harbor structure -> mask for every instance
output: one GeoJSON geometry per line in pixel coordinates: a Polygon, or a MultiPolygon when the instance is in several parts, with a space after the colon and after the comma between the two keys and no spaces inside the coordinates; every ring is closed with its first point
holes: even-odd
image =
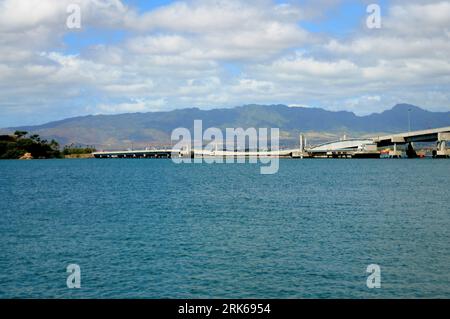
{"type": "Polygon", "coordinates": [[[267,150],[246,151],[214,149],[215,150],[192,149],[188,147],[181,149],[130,150],[124,151],[109,151],[93,152],[94,158],[160,158],[185,157],[273,157],[300,158],[380,158],[382,151],[379,149],[389,147],[388,157],[393,158],[407,157],[412,158],[417,157],[414,147],[414,143],[423,142],[436,142],[436,146],[432,153],[433,158],[450,158],[450,150],[447,146],[450,142],[450,127],[445,127],[425,130],[407,132],[369,138],[344,138],[340,140],[307,147],[305,136],[301,133],[299,143],[299,148],[295,149],[286,149],[273,151],[267,150]],[[406,153],[399,150],[398,146],[406,146],[406,153]]]}

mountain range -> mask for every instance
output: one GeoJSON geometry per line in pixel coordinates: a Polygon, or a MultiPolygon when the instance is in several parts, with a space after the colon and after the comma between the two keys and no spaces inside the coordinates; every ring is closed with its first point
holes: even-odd
{"type": "Polygon", "coordinates": [[[42,125],[8,128],[0,130],[3,133],[10,133],[16,130],[23,130],[47,139],[55,139],[62,145],[72,144],[93,145],[99,149],[119,149],[123,148],[153,146],[170,144],[170,134],[175,128],[184,127],[192,130],[194,120],[203,120],[203,128],[214,127],[222,128],[275,127],[280,128],[282,143],[289,144],[297,142],[299,132],[305,133],[310,140],[321,142],[327,140],[331,140],[343,135],[358,137],[406,131],[410,128],[416,130],[438,127],[450,126],[450,112],[432,112],[413,105],[405,104],[398,104],[389,110],[364,116],[358,116],[351,112],[345,111],[334,112],[318,108],[298,107],[289,107],[285,105],[249,105],[232,108],[205,110],[194,108],[183,109],[165,112],[132,113],[113,115],[93,115],[71,118],[42,125]]]}

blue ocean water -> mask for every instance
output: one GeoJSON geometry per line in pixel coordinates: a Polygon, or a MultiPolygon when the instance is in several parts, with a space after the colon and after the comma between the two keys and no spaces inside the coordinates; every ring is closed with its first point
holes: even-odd
{"type": "Polygon", "coordinates": [[[281,160],[278,175],[259,175],[259,165],[245,164],[224,165],[192,164],[177,165],[168,160],[74,160],[0,161],[0,298],[326,298],[450,298],[450,160],[281,160]],[[73,262],[81,267],[81,289],[68,289],[66,267],[73,262]],[[366,285],[368,264],[378,264],[381,268],[381,289],[369,289],[366,285]]]}

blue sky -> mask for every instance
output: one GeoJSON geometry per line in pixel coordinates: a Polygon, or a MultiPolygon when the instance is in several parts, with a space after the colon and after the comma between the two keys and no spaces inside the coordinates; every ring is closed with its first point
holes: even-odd
{"type": "Polygon", "coordinates": [[[147,1],[141,0],[19,0],[0,0],[0,127],[35,124],[79,115],[161,111],[187,107],[211,108],[236,106],[250,103],[299,105],[351,111],[361,115],[385,110],[398,103],[410,103],[435,111],[449,110],[450,52],[450,1],[416,0],[409,1],[303,0],[282,1],[260,0],[188,0],[175,2],[166,0],[147,1]],[[68,17],[67,6],[74,2],[80,5],[81,29],[69,29],[65,23],[68,17]],[[377,3],[381,10],[381,29],[370,29],[367,24],[367,5],[377,3]]]}
{"type": "MultiPolygon", "coordinates": [[[[299,22],[299,25],[306,30],[313,33],[320,33],[333,35],[338,37],[342,37],[356,31],[361,24],[365,21],[367,4],[362,1],[344,1],[332,9],[324,12],[324,16],[299,22]]],[[[67,52],[76,53],[91,45],[105,43],[114,44],[124,39],[127,34],[122,30],[101,30],[93,28],[86,28],[81,32],[68,33],[65,37],[64,41],[67,46],[67,52]]],[[[154,0],[150,1],[138,0],[129,0],[123,2],[135,8],[141,13],[145,13],[171,4],[177,1],[165,0],[154,0]]],[[[382,8],[387,6],[387,0],[377,2],[382,8]]],[[[273,1],[278,4],[288,3],[287,1],[273,1]]]]}

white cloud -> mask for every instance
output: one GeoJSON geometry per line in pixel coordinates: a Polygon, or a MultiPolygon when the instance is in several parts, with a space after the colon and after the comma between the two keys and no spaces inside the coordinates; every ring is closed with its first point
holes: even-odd
{"type": "MultiPolygon", "coordinates": [[[[74,33],[66,28],[67,6],[72,0],[0,0],[0,110],[3,119],[24,120],[18,114],[30,114],[30,122],[39,122],[33,116],[44,110],[58,118],[85,112],[96,113],[139,112],[194,106],[204,107],[231,106],[251,103],[303,105],[352,110],[358,113],[383,110],[399,102],[408,102],[435,109],[449,109],[450,75],[450,1],[396,1],[386,10],[382,30],[367,30],[361,25],[360,29],[341,37],[307,32],[299,26],[302,19],[323,19],[327,10],[341,5],[339,0],[303,1],[302,5],[278,4],[268,0],[247,1],[239,0],[190,0],[177,2],[143,13],[117,0],[78,0],[82,8],[82,30],[74,33]],[[105,41],[100,34],[93,43],[73,54],[64,53],[66,35],[82,38],[85,31],[94,29],[106,32],[124,31],[123,41],[105,41]]],[[[0,127],[11,124],[0,119],[0,127]]]]}
{"type": "Polygon", "coordinates": [[[123,103],[107,105],[108,104],[100,104],[96,109],[99,114],[106,114],[127,113],[146,112],[150,111],[161,110],[166,104],[165,99],[149,100],[136,99],[128,103],[123,103]]]}
{"type": "Polygon", "coordinates": [[[386,27],[404,35],[419,35],[441,34],[443,30],[448,29],[450,25],[450,2],[446,1],[427,1],[422,3],[413,3],[415,2],[404,3],[392,6],[389,11],[389,19],[384,24],[386,27]]]}
{"type": "Polygon", "coordinates": [[[298,8],[286,4],[282,5],[274,5],[267,1],[254,1],[249,4],[245,1],[227,0],[218,0],[216,1],[201,1],[179,2],[150,12],[141,16],[131,13],[125,17],[125,23],[128,28],[145,33],[153,32],[166,32],[167,35],[137,37],[129,41],[129,48],[135,52],[151,54],[169,54],[178,53],[192,59],[216,59],[220,60],[241,59],[254,59],[263,58],[277,53],[281,50],[301,45],[309,41],[308,34],[298,26],[298,19],[300,15],[298,8]]]}
{"type": "Polygon", "coordinates": [[[158,36],[154,36],[136,37],[128,41],[127,46],[131,52],[141,54],[181,54],[187,50],[191,49],[192,45],[189,40],[178,35],[166,35],[162,36],[160,35],[158,36]]]}
{"type": "Polygon", "coordinates": [[[241,79],[236,86],[233,87],[232,90],[233,93],[250,93],[248,92],[256,93],[271,94],[274,90],[274,83],[273,83],[269,81],[260,81],[253,79],[241,79]]]}
{"type": "Polygon", "coordinates": [[[133,14],[126,16],[126,23],[128,27],[147,32],[155,30],[168,30],[176,32],[203,33],[206,31],[220,34],[231,30],[254,29],[260,27],[265,20],[269,24],[274,21],[292,23],[298,20],[300,14],[298,8],[284,4],[285,5],[274,5],[268,1],[255,0],[250,3],[246,1],[232,0],[215,0],[211,1],[203,0],[179,2],[157,9],[140,16],[133,14]]]}
{"type": "Polygon", "coordinates": [[[316,77],[329,78],[343,77],[344,74],[349,75],[357,71],[357,66],[349,60],[325,61],[320,61],[313,58],[303,56],[298,54],[292,58],[282,58],[273,62],[269,68],[279,76],[292,79],[308,77],[312,76],[316,77]]]}

